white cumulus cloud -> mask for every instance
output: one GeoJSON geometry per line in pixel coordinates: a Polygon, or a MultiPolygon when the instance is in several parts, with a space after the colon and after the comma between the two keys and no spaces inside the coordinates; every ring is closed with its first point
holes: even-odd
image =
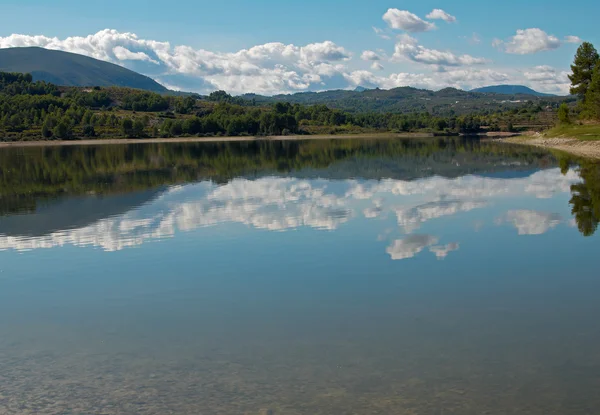
{"type": "Polygon", "coordinates": [[[565,36],[564,41],[567,43],[581,43],[582,41],[582,39],[580,37],[572,35],[568,35],[570,36],[565,36]]]}
{"type": "Polygon", "coordinates": [[[489,62],[487,59],[474,57],[467,54],[459,55],[449,51],[442,51],[433,49],[429,49],[421,45],[419,45],[417,39],[408,35],[401,35],[398,39],[393,56],[393,60],[406,60],[423,64],[449,66],[460,66],[481,65],[489,62]]]}
{"type": "Polygon", "coordinates": [[[142,52],[133,52],[121,46],[117,46],[113,48],[113,52],[115,56],[118,60],[132,60],[147,61],[156,64],[160,64],[159,62],[149,57],[146,53],[142,52]]]}
{"type": "Polygon", "coordinates": [[[361,55],[361,59],[365,61],[377,61],[381,60],[381,56],[375,52],[370,50],[365,50],[361,55]]]}
{"type": "Polygon", "coordinates": [[[439,20],[443,20],[449,23],[456,22],[457,20],[455,16],[451,15],[443,10],[441,9],[435,9],[426,16],[426,17],[433,20],[437,19],[439,20]]]}
{"type": "Polygon", "coordinates": [[[403,30],[409,32],[423,32],[432,30],[436,28],[435,24],[424,20],[420,18],[416,15],[408,11],[391,8],[383,15],[383,20],[387,23],[390,28],[394,29],[403,30]]]}
{"type": "Polygon", "coordinates": [[[545,65],[541,65],[527,70],[523,73],[524,76],[532,85],[536,89],[552,92],[567,94],[571,85],[568,76],[570,72],[563,70],[559,70],[551,66],[545,65]]]}
{"type": "Polygon", "coordinates": [[[530,28],[517,30],[517,33],[506,42],[500,41],[496,39],[492,45],[503,48],[506,53],[523,55],[536,53],[538,52],[556,49],[561,46],[561,41],[555,36],[547,34],[546,32],[538,28],[530,28]]]}

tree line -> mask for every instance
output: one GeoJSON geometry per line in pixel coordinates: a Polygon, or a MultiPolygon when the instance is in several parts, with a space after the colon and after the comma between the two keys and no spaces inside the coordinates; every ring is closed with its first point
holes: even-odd
{"type": "Polygon", "coordinates": [[[165,96],[151,92],[124,88],[85,88],[61,87],[43,82],[34,82],[30,74],[0,73],[0,140],[68,139],[103,137],[165,137],[225,135],[229,136],[252,135],[275,135],[380,131],[403,132],[425,131],[443,134],[473,133],[485,130],[513,130],[516,123],[532,121],[544,110],[534,103],[502,113],[486,113],[440,117],[424,111],[406,114],[373,112],[353,113],[331,108],[323,104],[315,105],[292,104],[284,102],[262,105],[218,91],[201,100],[194,96],[165,96]]]}

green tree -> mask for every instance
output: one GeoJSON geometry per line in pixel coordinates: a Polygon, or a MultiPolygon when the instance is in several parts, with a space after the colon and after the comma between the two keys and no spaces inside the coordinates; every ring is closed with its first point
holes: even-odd
{"type": "Polygon", "coordinates": [[[145,135],[144,132],[145,125],[143,121],[139,119],[137,119],[133,122],[132,129],[132,135],[136,137],[142,137],[145,135]]]}
{"type": "Polygon", "coordinates": [[[594,69],[590,85],[587,92],[585,101],[586,109],[593,118],[600,120],[600,63],[594,69]]]}
{"type": "Polygon", "coordinates": [[[193,118],[186,119],[183,123],[182,128],[184,133],[192,135],[194,135],[202,132],[202,124],[201,120],[197,117],[193,117],[193,118]]]}
{"type": "Polygon", "coordinates": [[[292,107],[290,103],[284,102],[277,102],[274,107],[276,113],[281,114],[286,114],[291,112],[292,107]]]}
{"type": "Polygon", "coordinates": [[[82,119],[82,123],[85,125],[87,125],[91,124],[91,122],[93,114],[91,111],[87,110],[84,115],[82,119]]]}
{"type": "Polygon", "coordinates": [[[128,137],[132,136],[133,132],[133,121],[129,118],[124,118],[121,123],[121,129],[123,133],[126,137],[128,137]]]}
{"type": "Polygon", "coordinates": [[[584,100],[588,89],[591,82],[594,69],[598,64],[600,56],[594,46],[588,42],[584,42],[578,49],[576,53],[573,65],[571,65],[572,73],[569,77],[571,81],[572,86],[570,90],[571,94],[578,95],[584,100]]]}
{"type": "Polygon", "coordinates": [[[173,122],[171,119],[168,119],[164,121],[164,122],[160,127],[160,136],[164,138],[169,137],[170,132],[173,122]]]}
{"type": "Polygon", "coordinates": [[[566,103],[562,103],[559,108],[558,111],[558,117],[560,124],[570,124],[570,119],[569,108],[567,104],[566,103]]]}
{"type": "Polygon", "coordinates": [[[183,131],[182,124],[181,122],[176,120],[171,125],[169,129],[169,132],[172,137],[176,137],[182,134],[183,131]]]}
{"type": "Polygon", "coordinates": [[[66,139],[70,138],[72,130],[71,131],[71,126],[67,119],[62,119],[56,126],[54,130],[54,135],[58,138],[62,139],[66,139]]]}
{"type": "Polygon", "coordinates": [[[175,101],[175,112],[181,114],[186,114],[190,113],[193,109],[195,105],[195,99],[191,97],[187,97],[183,98],[182,97],[178,97],[175,101]]]}
{"type": "Polygon", "coordinates": [[[210,101],[217,102],[229,102],[233,100],[233,97],[224,91],[220,90],[219,91],[215,91],[209,94],[210,95],[206,98],[210,101]]]}
{"type": "Polygon", "coordinates": [[[94,126],[90,124],[83,126],[83,135],[86,137],[93,137],[96,135],[94,126]]]}
{"type": "Polygon", "coordinates": [[[52,137],[52,133],[49,120],[47,120],[43,122],[41,133],[42,131],[42,137],[45,139],[52,137]]]}

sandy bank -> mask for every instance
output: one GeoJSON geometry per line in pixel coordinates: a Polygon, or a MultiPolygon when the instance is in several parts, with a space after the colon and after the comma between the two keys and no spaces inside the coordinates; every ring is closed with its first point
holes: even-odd
{"type": "Polygon", "coordinates": [[[536,135],[532,136],[523,136],[507,138],[500,141],[518,144],[530,145],[543,148],[559,150],[578,156],[590,158],[600,159],[600,141],[584,141],[573,138],[546,138],[540,135],[536,135]]]}

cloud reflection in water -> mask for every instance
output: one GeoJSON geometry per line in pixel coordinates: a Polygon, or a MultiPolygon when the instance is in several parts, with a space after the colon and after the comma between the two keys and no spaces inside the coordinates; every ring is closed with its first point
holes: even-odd
{"type": "MultiPolygon", "coordinates": [[[[301,228],[310,228],[321,231],[333,231],[352,220],[383,221],[391,215],[397,219],[398,233],[409,235],[393,242],[387,251],[394,260],[412,257],[427,248],[441,260],[460,247],[456,241],[446,245],[438,245],[440,236],[410,235],[428,222],[494,206],[497,201],[518,198],[546,199],[558,194],[568,193],[572,184],[581,181],[574,170],[563,176],[557,168],[535,172],[527,177],[505,178],[466,176],[452,179],[437,177],[408,181],[387,179],[378,181],[307,179],[280,177],[268,177],[251,180],[242,178],[234,179],[224,185],[208,182],[172,187],[150,202],[119,215],[102,219],[83,227],[72,229],[61,229],[41,236],[27,237],[17,234],[3,235],[0,225],[0,249],[28,250],[69,245],[98,247],[107,251],[115,251],[143,244],[147,241],[173,237],[178,231],[189,232],[199,228],[227,223],[238,223],[253,229],[283,231],[301,228]]],[[[502,216],[497,222],[514,226],[521,235],[539,235],[559,225],[565,220],[558,214],[515,209],[502,216]]],[[[28,215],[23,215],[21,220],[26,223],[28,215]]]]}

